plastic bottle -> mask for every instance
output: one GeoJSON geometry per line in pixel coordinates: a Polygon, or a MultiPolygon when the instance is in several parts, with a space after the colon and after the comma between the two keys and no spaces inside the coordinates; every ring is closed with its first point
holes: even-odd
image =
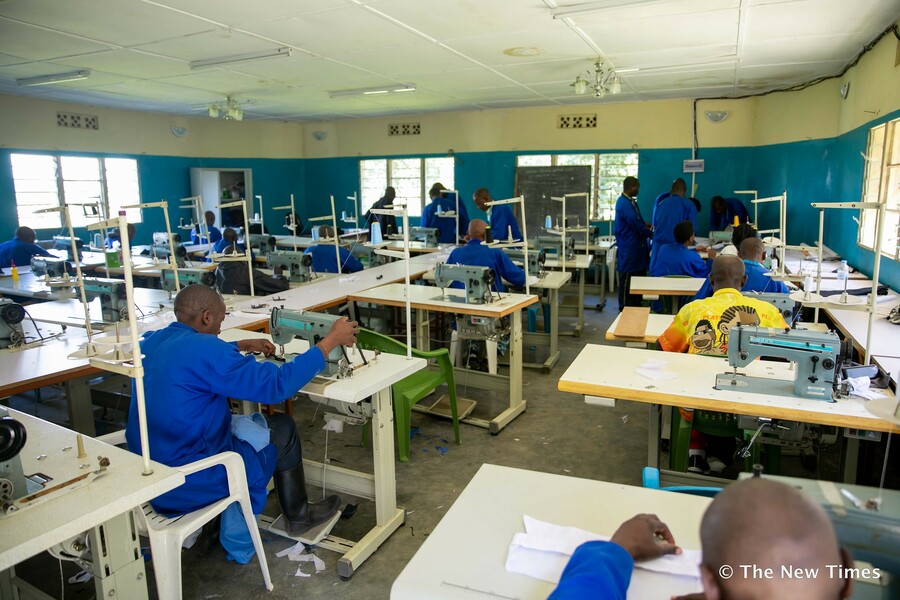
{"type": "Polygon", "coordinates": [[[11,273],[12,281],[14,282],[18,282],[19,280],[19,275],[17,267],[13,261],[11,261],[11,273]]]}
{"type": "Polygon", "coordinates": [[[736,215],[735,214],[733,221],[733,227],[736,228],[740,226],[740,221],[738,216],[736,215]]]}
{"type": "Polygon", "coordinates": [[[839,268],[837,271],[837,279],[840,281],[845,281],[849,279],[849,269],[848,264],[846,260],[842,260],[839,268]]]}
{"type": "Polygon", "coordinates": [[[93,240],[95,249],[96,248],[102,248],[103,246],[103,239],[100,233],[95,233],[93,240]]]}
{"type": "Polygon", "coordinates": [[[544,227],[548,230],[552,229],[552,219],[550,215],[548,214],[545,219],[545,223],[544,227]]]}

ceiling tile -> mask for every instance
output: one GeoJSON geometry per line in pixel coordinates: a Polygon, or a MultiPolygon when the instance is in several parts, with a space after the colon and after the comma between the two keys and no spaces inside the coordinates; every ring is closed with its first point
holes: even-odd
{"type": "MultiPolygon", "coordinates": [[[[0,17],[0,53],[21,57],[30,60],[48,60],[111,49],[110,45],[93,42],[13,21],[0,17]]],[[[0,10],[5,5],[0,2],[0,10]]]]}

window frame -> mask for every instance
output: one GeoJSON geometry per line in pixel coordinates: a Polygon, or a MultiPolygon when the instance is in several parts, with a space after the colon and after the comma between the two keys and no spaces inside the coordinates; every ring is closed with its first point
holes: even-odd
{"type": "MultiPolygon", "coordinates": [[[[900,159],[891,163],[895,155],[900,157],[900,117],[870,128],[867,139],[865,166],[863,170],[863,183],[861,193],[861,202],[875,202],[886,205],[883,214],[886,222],[882,232],[882,236],[889,232],[891,227],[895,227],[895,235],[900,235],[900,187],[892,192],[896,195],[898,208],[889,208],[888,200],[892,193],[890,187],[891,177],[900,178],[900,159]],[[883,128],[884,134],[880,148],[873,147],[874,139],[883,128]],[[876,155],[880,150],[880,161],[869,158],[876,155]],[[874,190],[869,188],[873,183],[878,187],[874,190]]],[[[877,228],[876,212],[872,209],[860,209],[857,241],[857,246],[874,253],[876,242],[877,228]],[[871,237],[872,245],[866,243],[866,237],[871,237]]],[[[900,240],[895,244],[894,248],[886,247],[883,239],[881,252],[882,256],[896,261],[900,260],[900,240]]]]}
{"type": "Polygon", "coordinates": [[[449,189],[455,189],[455,182],[456,178],[454,157],[440,156],[410,156],[406,157],[392,157],[360,159],[358,164],[360,181],[359,188],[361,193],[360,204],[360,213],[364,215],[379,198],[376,198],[369,202],[361,196],[364,190],[363,173],[364,162],[384,162],[386,166],[385,170],[386,178],[384,186],[379,193],[379,197],[385,186],[397,187],[394,183],[393,177],[394,161],[400,161],[419,160],[419,214],[410,214],[410,218],[420,218],[428,201],[427,194],[431,184],[427,180],[427,160],[446,160],[453,161],[453,179],[450,184],[442,181],[449,189]]]}
{"type": "MultiPolygon", "coordinates": [[[[43,157],[52,159],[54,164],[56,202],[56,206],[61,207],[66,203],[66,184],[85,180],[71,179],[66,179],[61,161],[65,158],[88,159],[97,161],[99,177],[97,181],[99,189],[98,207],[101,212],[100,220],[108,218],[111,213],[106,160],[111,159],[133,161],[135,170],[135,180],[137,196],[136,204],[141,203],[141,185],[138,159],[129,157],[111,156],[93,156],[76,154],[60,153],[16,152],[10,154],[10,161],[17,218],[19,226],[31,226],[31,223],[25,222],[19,212],[19,192],[16,188],[17,179],[12,168],[13,157],[18,156],[43,157]]],[[[143,222],[143,209],[129,209],[129,222],[138,224],[143,222]],[[132,217],[136,211],[137,218],[132,217]]],[[[34,227],[38,229],[52,229],[65,227],[62,214],[57,212],[58,223],[56,227],[34,227]]],[[[74,227],[83,228],[85,224],[77,224],[80,219],[70,212],[74,227]]],[[[79,202],[69,204],[69,208],[92,205],[79,202]]]]}

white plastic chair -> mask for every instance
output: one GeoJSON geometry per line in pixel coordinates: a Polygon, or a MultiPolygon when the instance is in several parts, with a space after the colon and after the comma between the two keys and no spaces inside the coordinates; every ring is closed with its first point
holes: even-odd
{"type": "MultiPolygon", "coordinates": [[[[146,533],[150,542],[158,595],[162,600],[180,600],[182,596],[181,551],[184,540],[223,511],[235,501],[239,502],[259,560],[265,585],[268,591],[272,591],[273,587],[264,550],[255,517],[252,511],[243,462],[237,453],[229,451],[176,468],[187,475],[219,465],[226,467],[229,495],[205,507],[181,516],[169,518],[158,514],[148,502],[135,510],[142,533],[146,533]]],[[[125,444],[125,430],[98,437],[100,441],[113,445],[125,444]]]]}

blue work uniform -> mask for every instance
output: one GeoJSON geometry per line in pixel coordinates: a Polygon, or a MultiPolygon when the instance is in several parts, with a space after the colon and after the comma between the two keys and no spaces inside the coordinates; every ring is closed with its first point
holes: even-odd
{"type": "MultiPolygon", "coordinates": [[[[208,243],[214,244],[223,239],[221,231],[214,226],[208,227],[209,238],[208,243]]],[[[200,233],[196,231],[196,227],[190,230],[192,231],[190,235],[192,244],[200,244],[205,243],[200,233]]]]}
{"type": "Polygon", "coordinates": [[[711,261],[706,261],[700,257],[697,251],[676,242],[662,246],[659,250],[655,264],[650,268],[650,275],[656,277],[669,276],[708,277],[711,269],[711,261]]]}
{"type": "Polygon", "coordinates": [[[651,229],[647,227],[641,215],[637,200],[623,194],[617,199],[615,216],[616,258],[616,271],[623,273],[629,273],[640,272],[648,268],[649,261],[648,241],[653,235],[651,229]]]}
{"type": "Polygon", "coordinates": [[[743,203],[739,199],[732,197],[724,198],[726,206],[725,210],[722,214],[717,214],[711,210],[710,215],[710,231],[723,231],[729,226],[734,226],[734,217],[737,216],[741,224],[745,223],[749,221],[749,214],[743,203]]]}
{"type": "Polygon", "coordinates": [[[35,244],[22,241],[17,238],[14,238],[6,242],[0,244],[0,268],[10,268],[13,262],[17,267],[30,265],[32,256],[52,256],[48,251],[35,244]]]}
{"type": "MultiPolygon", "coordinates": [[[[504,280],[518,287],[523,287],[525,283],[525,273],[523,269],[515,265],[505,253],[498,249],[484,245],[480,239],[472,239],[464,246],[453,250],[447,260],[447,264],[457,264],[471,266],[482,266],[492,268],[496,277],[492,289],[498,293],[505,291],[504,280]]],[[[451,287],[461,289],[465,287],[461,282],[453,282],[451,287]]]]}
{"type": "Polygon", "coordinates": [[[578,547],[569,560],[563,572],[557,587],[547,600],[580,600],[588,598],[594,598],[606,600],[625,600],[634,565],[633,559],[625,549],[613,542],[593,541],[585,543],[578,547]]]}
{"type": "MultiPolygon", "coordinates": [[[[435,198],[424,208],[421,220],[421,227],[438,228],[438,243],[457,243],[458,234],[455,230],[456,224],[455,218],[437,216],[437,210],[440,206],[441,212],[456,211],[457,202],[454,193],[447,196],[439,196],[435,198]]],[[[469,224],[469,217],[464,202],[459,200],[459,232],[467,232],[469,224]]]]}
{"type": "MultiPolygon", "coordinates": [[[[259,515],[265,506],[267,493],[266,486],[276,469],[277,451],[271,443],[258,452],[248,443],[232,436],[232,418],[228,396],[268,404],[280,403],[291,397],[325,367],[323,354],[316,346],[279,367],[269,362],[257,362],[254,356],[243,356],[235,343],[224,342],[214,335],[200,333],[184,323],[174,322],[164,329],[145,333],[142,343],[148,435],[151,459],[172,467],[177,467],[227,451],[234,451],[243,458],[253,512],[259,515]]],[[[179,515],[196,510],[228,495],[228,486],[224,467],[215,467],[187,476],[183,485],[152,500],[153,509],[165,515],[179,515]]],[[[136,394],[133,388],[126,434],[129,449],[137,454],[141,451],[136,394]]]]}
{"type": "MultiPolygon", "coordinates": [[[[378,222],[380,226],[383,235],[395,234],[398,231],[396,217],[393,215],[375,214],[368,210],[365,215],[365,228],[370,231],[372,222],[378,222]]],[[[390,200],[386,197],[382,197],[372,205],[371,209],[383,209],[388,206],[393,206],[394,200],[390,200]]]]}
{"type": "MultiPolygon", "coordinates": [[[[755,261],[745,259],[744,262],[747,279],[745,285],[741,288],[741,292],[780,293],[788,293],[791,291],[784,282],[775,280],[771,277],[770,272],[762,265],[755,261]]],[[[711,283],[708,278],[693,299],[696,300],[713,297],[713,289],[711,283]]]]}
{"type": "Polygon", "coordinates": [[[670,195],[658,203],[653,218],[654,233],[650,256],[650,272],[654,269],[655,258],[660,248],[666,244],[675,243],[674,228],[678,223],[690,220],[693,224],[696,232],[697,226],[697,210],[692,201],[677,195],[670,195]]]}
{"type": "MultiPolygon", "coordinates": [[[[223,253],[226,249],[233,244],[224,238],[222,238],[213,244],[213,249],[215,253],[223,253]]],[[[237,242],[237,250],[242,253],[245,252],[245,248],[243,244],[237,242]]]]}
{"type": "Polygon", "coordinates": [[[338,268],[334,245],[328,244],[318,244],[307,249],[304,253],[312,255],[312,266],[315,271],[319,273],[355,273],[363,270],[363,266],[359,259],[355,257],[345,248],[339,247],[341,263],[341,269],[338,268]]]}
{"type": "Polygon", "coordinates": [[[513,241],[520,241],[523,239],[519,226],[512,210],[508,204],[493,206],[489,208],[489,218],[493,241],[508,241],[511,229],[513,241]]]}

